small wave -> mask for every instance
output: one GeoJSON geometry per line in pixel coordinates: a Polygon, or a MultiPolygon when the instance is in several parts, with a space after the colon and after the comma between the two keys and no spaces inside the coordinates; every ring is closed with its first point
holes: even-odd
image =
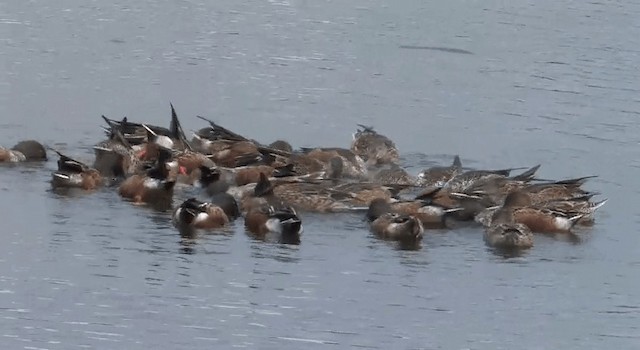
{"type": "Polygon", "coordinates": [[[464,54],[473,55],[473,52],[467,50],[455,48],[441,47],[428,46],[408,45],[400,45],[399,47],[403,49],[425,50],[429,50],[446,52],[451,53],[464,54]]]}

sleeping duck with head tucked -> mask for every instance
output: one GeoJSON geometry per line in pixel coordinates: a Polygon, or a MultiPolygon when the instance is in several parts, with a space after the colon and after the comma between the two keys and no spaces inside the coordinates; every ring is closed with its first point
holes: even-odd
{"type": "Polygon", "coordinates": [[[47,161],[47,156],[45,148],[41,143],[33,140],[26,140],[18,143],[9,149],[0,147],[0,163],[14,163],[36,161],[47,161]]]}
{"type": "Polygon", "coordinates": [[[172,223],[182,234],[191,234],[198,230],[211,230],[221,228],[226,226],[238,216],[238,211],[237,204],[233,198],[229,196],[217,196],[209,202],[204,202],[192,197],[186,200],[175,209],[172,216],[172,223]]]}

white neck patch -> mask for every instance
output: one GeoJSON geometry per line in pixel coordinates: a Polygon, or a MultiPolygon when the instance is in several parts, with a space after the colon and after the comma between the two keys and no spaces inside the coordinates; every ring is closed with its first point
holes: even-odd
{"type": "Polygon", "coordinates": [[[282,233],[282,224],[279,219],[275,218],[271,218],[266,221],[265,225],[269,231],[276,233],[282,233]]]}
{"type": "Polygon", "coordinates": [[[163,135],[158,135],[156,139],[155,143],[160,146],[169,149],[173,149],[173,145],[174,145],[173,141],[168,137],[163,135]]]}
{"type": "Polygon", "coordinates": [[[157,179],[150,178],[146,178],[144,181],[143,185],[145,188],[152,189],[156,189],[160,187],[161,181],[157,179]]]}

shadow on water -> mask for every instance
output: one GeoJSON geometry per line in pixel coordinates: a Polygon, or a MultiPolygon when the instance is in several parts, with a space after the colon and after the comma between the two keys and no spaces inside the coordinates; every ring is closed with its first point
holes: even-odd
{"type": "Polygon", "coordinates": [[[585,242],[586,241],[586,237],[584,237],[572,232],[567,233],[547,234],[542,234],[543,236],[551,238],[557,241],[565,242],[569,243],[573,245],[579,245],[585,242]]]}
{"type": "MultiPolygon", "coordinates": [[[[227,243],[235,233],[232,225],[225,227],[212,230],[202,230],[190,228],[175,228],[171,225],[170,230],[175,232],[179,237],[179,251],[181,254],[192,255],[196,254],[198,245],[205,247],[209,246],[211,241],[215,240],[216,244],[220,242],[227,243]]],[[[221,254],[221,252],[211,252],[203,248],[203,252],[221,254]]]]}
{"type": "Polygon", "coordinates": [[[487,247],[487,250],[494,254],[496,256],[502,258],[506,260],[511,259],[523,257],[530,251],[530,249],[514,248],[492,247],[487,247]]]}
{"type": "Polygon", "coordinates": [[[170,215],[171,211],[173,207],[173,200],[174,199],[170,198],[169,199],[163,200],[154,201],[154,202],[146,204],[144,206],[151,209],[152,210],[159,213],[167,213],[170,215]]]}
{"type": "Polygon", "coordinates": [[[403,240],[396,242],[395,247],[395,248],[399,250],[416,251],[421,249],[422,247],[422,243],[421,241],[409,240],[403,240]]]}
{"type": "Polygon", "coordinates": [[[80,188],[60,187],[56,188],[50,188],[48,191],[56,196],[60,197],[69,198],[80,198],[92,195],[97,191],[88,191],[80,188]]]}
{"type": "Polygon", "coordinates": [[[196,249],[195,248],[197,244],[197,240],[193,237],[186,237],[181,234],[181,238],[179,241],[180,248],[179,249],[179,253],[187,255],[192,255],[196,253],[196,249]]]}
{"type": "Polygon", "coordinates": [[[264,242],[265,244],[269,244],[296,245],[300,245],[302,240],[300,236],[294,236],[284,235],[280,233],[273,232],[269,232],[263,235],[253,233],[245,230],[246,235],[255,241],[264,242]]]}

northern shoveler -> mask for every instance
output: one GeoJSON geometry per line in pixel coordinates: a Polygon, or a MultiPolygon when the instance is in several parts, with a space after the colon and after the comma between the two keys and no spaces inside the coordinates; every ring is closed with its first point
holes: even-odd
{"type": "Polygon", "coordinates": [[[123,197],[131,200],[135,203],[140,203],[157,204],[164,207],[168,203],[170,203],[173,195],[173,191],[179,170],[177,162],[171,159],[171,150],[162,150],[155,166],[142,174],[135,174],[126,179],[119,187],[119,194],[123,197]]]}
{"type": "Polygon", "coordinates": [[[99,171],[65,155],[56,150],[52,150],[60,157],[57,163],[58,167],[57,171],[52,173],[52,179],[51,183],[53,188],[80,188],[86,190],[92,190],[104,184],[104,180],[99,171]]]}
{"type": "Polygon", "coordinates": [[[548,233],[562,233],[569,232],[571,229],[585,214],[580,214],[569,216],[563,213],[557,212],[544,208],[534,207],[531,203],[531,199],[527,193],[522,191],[516,191],[511,193],[507,196],[503,205],[493,215],[491,221],[491,225],[506,223],[520,223],[525,225],[531,230],[535,232],[548,233]]]}
{"type": "Polygon", "coordinates": [[[418,175],[417,183],[422,186],[429,187],[431,186],[442,187],[450,180],[454,177],[462,172],[462,164],[460,159],[457,154],[454,158],[453,163],[449,166],[435,166],[421,171],[418,175]]]}
{"type": "Polygon", "coordinates": [[[498,248],[509,249],[525,249],[533,246],[533,234],[529,227],[520,223],[501,223],[492,225],[486,228],[483,237],[487,245],[498,248]]]}
{"type": "Polygon", "coordinates": [[[294,209],[286,206],[282,207],[276,207],[268,205],[262,205],[253,208],[245,215],[245,228],[257,238],[269,240],[275,240],[276,242],[288,244],[299,244],[303,228],[302,222],[294,209]]]}
{"type": "Polygon", "coordinates": [[[367,218],[370,223],[370,230],[380,238],[401,241],[420,241],[423,235],[424,229],[421,221],[414,216],[394,213],[388,202],[384,200],[374,200],[369,207],[367,214],[367,218]]]}
{"type": "Polygon", "coordinates": [[[353,135],[353,140],[351,145],[351,149],[355,154],[360,156],[368,165],[372,165],[392,163],[398,163],[399,159],[399,152],[394,142],[389,138],[374,131],[372,127],[357,125],[362,128],[357,130],[353,135]]]}
{"type": "Polygon", "coordinates": [[[187,232],[196,229],[214,229],[222,227],[228,224],[231,220],[224,210],[224,209],[212,203],[200,201],[195,198],[189,198],[176,208],[172,216],[173,225],[182,232],[187,232]]]}

